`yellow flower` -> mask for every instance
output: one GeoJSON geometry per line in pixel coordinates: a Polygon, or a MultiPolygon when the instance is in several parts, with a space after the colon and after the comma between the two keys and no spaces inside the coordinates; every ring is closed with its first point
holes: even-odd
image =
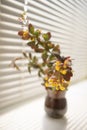
{"type": "Polygon", "coordinates": [[[61,69],[60,72],[65,75],[67,72],[67,70],[65,69],[61,69]]]}
{"type": "Polygon", "coordinates": [[[62,77],[62,83],[65,82],[65,81],[62,77]]]}
{"type": "Polygon", "coordinates": [[[45,79],[46,80],[45,85],[47,87],[58,87],[58,82],[56,78],[49,78],[49,80],[47,76],[45,79]]]}
{"type": "Polygon", "coordinates": [[[48,77],[43,78],[47,81],[48,79],[48,77]]]}
{"type": "Polygon", "coordinates": [[[27,34],[29,34],[27,30],[23,32],[23,34],[24,38],[27,34]]]}
{"type": "Polygon", "coordinates": [[[54,81],[53,77],[52,79],[51,77],[49,80],[50,83],[53,83],[54,81]]]}
{"type": "Polygon", "coordinates": [[[58,83],[57,82],[53,82],[52,85],[52,87],[58,87],[58,83]]]}
{"type": "Polygon", "coordinates": [[[57,85],[56,90],[59,90],[59,87],[57,85]]]}
{"type": "Polygon", "coordinates": [[[55,64],[55,68],[58,72],[59,71],[61,66],[61,62],[59,61],[58,60],[55,64]]]}
{"type": "Polygon", "coordinates": [[[62,91],[66,89],[64,88],[66,87],[60,86],[60,90],[62,90],[62,91]]]}
{"type": "Polygon", "coordinates": [[[29,33],[27,30],[22,32],[24,33],[23,34],[22,39],[27,40],[30,38],[29,33]]]}
{"type": "Polygon", "coordinates": [[[63,68],[66,69],[67,67],[66,63],[65,65],[64,63],[63,68]]]}
{"type": "Polygon", "coordinates": [[[61,84],[59,84],[59,89],[63,91],[64,89],[65,91],[65,87],[61,84]]]}
{"type": "Polygon", "coordinates": [[[46,77],[45,80],[45,86],[48,87],[55,88],[55,90],[59,91],[57,90],[64,91],[66,88],[66,84],[64,83],[65,81],[63,78],[61,83],[60,80],[55,77],[51,77],[51,78],[46,77]]]}
{"type": "Polygon", "coordinates": [[[48,80],[48,81],[50,85],[54,87],[58,86],[58,83],[56,78],[54,77],[53,77],[48,80]]]}
{"type": "Polygon", "coordinates": [[[47,81],[45,84],[46,87],[49,87],[49,83],[47,81]]]}

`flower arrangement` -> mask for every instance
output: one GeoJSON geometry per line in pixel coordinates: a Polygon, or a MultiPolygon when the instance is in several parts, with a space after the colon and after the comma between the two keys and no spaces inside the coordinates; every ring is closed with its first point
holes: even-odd
{"type": "MultiPolygon", "coordinates": [[[[72,69],[71,64],[72,66],[72,61],[69,55],[68,57],[61,56],[60,47],[57,43],[57,45],[51,42],[50,37],[51,39],[51,34],[50,32],[44,33],[42,33],[40,29],[35,29],[33,25],[30,23],[29,22],[28,18],[26,17],[26,13],[24,12],[19,19],[24,29],[19,31],[18,34],[23,40],[26,40],[27,44],[27,46],[31,48],[34,51],[32,52],[38,53],[40,54],[40,58],[41,60],[39,61],[37,56],[33,56],[31,52],[23,52],[23,58],[27,59],[28,60],[28,64],[27,65],[29,73],[31,73],[32,69],[33,68],[38,70],[38,76],[42,77],[43,79],[43,83],[42,83],[45,87],[46,89],[50,89],[58,91],[61,90],[61,91],[66,90],[69,84],[70,80],[73,75],[72,69]]],[[[17,58],[12,62],[15,68],[20,69],[18,65],[16,64],[16,60],[23,59],[21,58],[17,58]]]]}

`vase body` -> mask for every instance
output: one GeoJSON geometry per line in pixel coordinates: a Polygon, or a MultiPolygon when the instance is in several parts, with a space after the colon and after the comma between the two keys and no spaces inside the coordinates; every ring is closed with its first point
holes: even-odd
{"type": "Polygon", "coordinates": [[[55,118],[59,118],[63,117],[67,110],[67,102],[65,96],[66,91],[61,91],[55,92],[49,89],[47,91],[47,95],[45,101],[45,110],[47,114],[51,117],[55,118]]]}

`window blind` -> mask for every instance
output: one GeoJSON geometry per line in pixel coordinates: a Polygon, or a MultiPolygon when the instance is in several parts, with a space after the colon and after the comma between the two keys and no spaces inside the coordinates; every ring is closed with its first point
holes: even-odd
{"type": "MultiPolygon", "coordinates": [[[[30,21],[36,28],[41,28],[43,32],[51,31],[52,35],[51,41],[56,44],[59,44],[61,49],[62,55],[69,56],[71,56],[73,60],[73,64],[74,76],[72,79],[72,82],[78,81],[87,77],[87,24],[87,13],[86,15],[87,9],[87,1],[85,0],[33,0],[27,0],[26,10],[30,21]]],[[[26,66],[27,62],[22,61],[18,63],[23,67],[22,71],[18,71],[13,68],[10,67],[11,60],[15,57],[21,56],[21,52],[25,50],[25,51],[28,50],[25,43],[19,38],[17,34],[21,27],[18,21],[18,18],[25,8],[25,1],[23,0],[1,0],[0,3],[0,109],[3,109],[10,105],[11,105],[24,100],[24,99],[28,99],[33,96],[40,94],[44,92],[44,88],[41,84],[41,79],[38,78],[36,70],[33,70],[32,74],[29,74],[26,66]]]]}
{"type": "Polygon", "coordinates": [[[6,107],[6,106],[16,102],[16,101],[20,99],[21,94],[20,94],[22,90],[21,85],[21,76],[20,78],[21,72],[16,71],[8,65],[10,64],[12,59],[16,56],[20,55],[21,54],[22,46],[21,41],[17,36],[17,30],[21,29],[20,28],[20,26],[17,19],[18,19],[19,15],[23,12],[24,6],[24,5],[23,1],[15,1],[5,0],[1,0],[0,9],[0,78],[0,109],[2,109],[6,107]]]}

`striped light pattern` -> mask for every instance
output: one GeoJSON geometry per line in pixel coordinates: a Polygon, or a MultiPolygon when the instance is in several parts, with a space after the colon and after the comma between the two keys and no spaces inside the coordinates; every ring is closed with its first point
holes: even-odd
{"type": "MultiPolygon", "coordinates": [[[[51,31],[52,35],[51,41],[56,44],[59,44],[61,48],[62,55],[69,56],[71,56],[73,60],[73,64],[74,76],[72,80],[72,82],[78,81],[87,77],[87,24],[87,1],[85,0],[25,0],[27,1],[21,0],[0,0],[0,109],[3,109],[10,105],[24,100],[36,95],[40,94],[44,92],[44,87],[41,86],[41,81],[42,80],[37,77],[37,71],[33,70],[32,74],[29,75],[28,71],[27,73],[27,66],[26,68],[27,62],[21,61],[19,63],[23,69],[22,70],[21,72],[16,70],[15,69],[10,67],[9,65],[14,57],[21,56],[21,52],[25,50],[30,51],[31,51],[22,40],[18,37],[17,32],[18,34],[18,30],[21,30],[21,27],[18,21],[18,18],[23,11],[27,9],[27,14],[31,23],[37,28],[41,28],[43,32],[51,31]],[[24,4],[26,3],[27,5],[24,4]]],[[[39,54],[38,57],[39,59],[39,54]]]]}

